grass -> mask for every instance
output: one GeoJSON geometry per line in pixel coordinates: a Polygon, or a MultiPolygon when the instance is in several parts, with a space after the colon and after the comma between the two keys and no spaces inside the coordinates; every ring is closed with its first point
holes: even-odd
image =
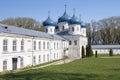
{"type": "Polygon", "coordinates": [[[0,75],[0,80],[120,80],[120,58],[97,58],[91,57],[93,58],[87,58],[79,60],[73,61],[73,62],[61,65],[51,66],[40,69],[33,70],[29,70],[24,72],[13,73],[3,74],[0,75]]]}

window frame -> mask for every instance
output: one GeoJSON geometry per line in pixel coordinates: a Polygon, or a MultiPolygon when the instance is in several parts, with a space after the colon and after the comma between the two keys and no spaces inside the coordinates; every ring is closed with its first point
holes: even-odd
{"type": "Polygon", "coordinates": [[[72,31],[75,31],[74,27],[72,27],[72,31]]]}
{"type": "Polygon", "coordinates": [[[17,40],[13,40],[13,46],[12,44],[13,51],[17,51],[17,40]]]}
{"type": "Polygon", "coordinates": [[[5,39],[3,41],[3,51],[6,52],[8,51],[8,41],[9,40],[5,39]]]}
{"type": "Polygon", "coordinates": [[[33,49],[36,50],[36,41],[34,41],[33,44],[33,49]]]}
{"type": "Polygon", "coordinates": [[[77,40],[74,40],[74,45],[77,45],[77,40]]]}
{"type": "Polygon", "coordinates": [[[69,45],[72,45],[72,41],[69,41],[69,45]]]}
{"type": "Polygon", "coordinates": [[[3,63],[3,71],[7,70],[7,60],[4,60],[3,63]]]}
{"type": "Polygon", "coordinates": [[[21,51],[24,51],[24,39],[22,39],[21,42],[21,51]]]}

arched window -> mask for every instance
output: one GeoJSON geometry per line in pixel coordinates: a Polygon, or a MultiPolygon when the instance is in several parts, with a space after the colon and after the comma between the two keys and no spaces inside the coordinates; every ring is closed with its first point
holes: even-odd
{"type": "Polygon", "coordinates": [[[74,27],[72,27],[72,31],[74,31],[74,27]]]}
{"type": "Polygon", "coordinates": [[[64,30],[64,26],[62,26],[62,30],[64,30]]]}

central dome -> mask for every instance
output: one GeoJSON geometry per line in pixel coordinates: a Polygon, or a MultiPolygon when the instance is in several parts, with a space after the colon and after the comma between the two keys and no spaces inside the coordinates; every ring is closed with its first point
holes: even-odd
{"type": "Polygon", "coordinates": [[[69,22],[71,24],[81,24],[81,20],[74,15],[73,15],[69,22]]]}
{"type": "Polygon", "coordinates": [[[70,17],[65,11],[64,13],[58,20],[58,22],[69,22],[70,18],[70,17]]]}
{"type": "Polygon", "coordinates": [[[49,16],[43,23],[43,26],[56,26],[55,22],[52,20],[51,19],[49,16]]]}

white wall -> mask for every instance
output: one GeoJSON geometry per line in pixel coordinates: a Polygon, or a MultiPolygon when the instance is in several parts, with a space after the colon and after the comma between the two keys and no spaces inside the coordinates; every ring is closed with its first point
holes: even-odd
{"type": "Polygon", "coordinates": [[[24,67],[28,66],[33,65],[39,64],[51,61],[63,58],[63,54],[64,48],[67,48],[68,46],[68,41],[65,41],[53,39],[49,39],[34,37],[35,38],[27,36],[19,35],[3,34],[7,36],[0,36],[0,46],[1,44],[0,51],[0,71],[3,71],[3,61],[6,60],[7,60],[7,70],[12,70],[12,58],[17,58],[18,60],[17,64],[17,68],[20,68],[20,58],[22,57],[24,60],[24,67]],[[7,52],[3,52],[3,39],[8,39],[8,50],[7,52]],[[15,38],[17,41],[17,51],[13,52],[12,47],[12,43],[15,38]],[[21,51],[21,40],[24,39],[24,51],[21,51]],[[36,41],[36,50],[33,50],[33,46],[32,48],[33,43],[31,42],[36,41]],[[35,64],[31,61],[33,61],[33,56],[37,57],[36,58],[36,64],[35,64]],[[39,51],[39,46],[38,44],[40,40],[41,44],[41,48],[39,51]],[[45,49],[43,49],[43,42],[45,42],[45,49]],[[49,42],[49,50],[47,47],[47,42],[49,42]],[[40,63],[39,60],[39,54],[41,56],[40,63]],[[43,57],[45,54],[45,62],[43,58],[43,57]],[[47,57],[49,54],[49,58],[47,57]],[[55,47],[54,45],[55,43],[55,47]],[[63,44],[64,43],[66,44],[63,44]],[[63,46],[65,47],[62,47],[63,46]]]}
{"type": "MultiPolygon", "coordinates": [[[[109,50],[111,49],[94,49],[93,50],[94,55],[96,50],[98,53],[99,54],[109,54],[109,50]]],[[[120,49],[112,49],[113,50],[113,54],[120,54],[120,49]]]]}

